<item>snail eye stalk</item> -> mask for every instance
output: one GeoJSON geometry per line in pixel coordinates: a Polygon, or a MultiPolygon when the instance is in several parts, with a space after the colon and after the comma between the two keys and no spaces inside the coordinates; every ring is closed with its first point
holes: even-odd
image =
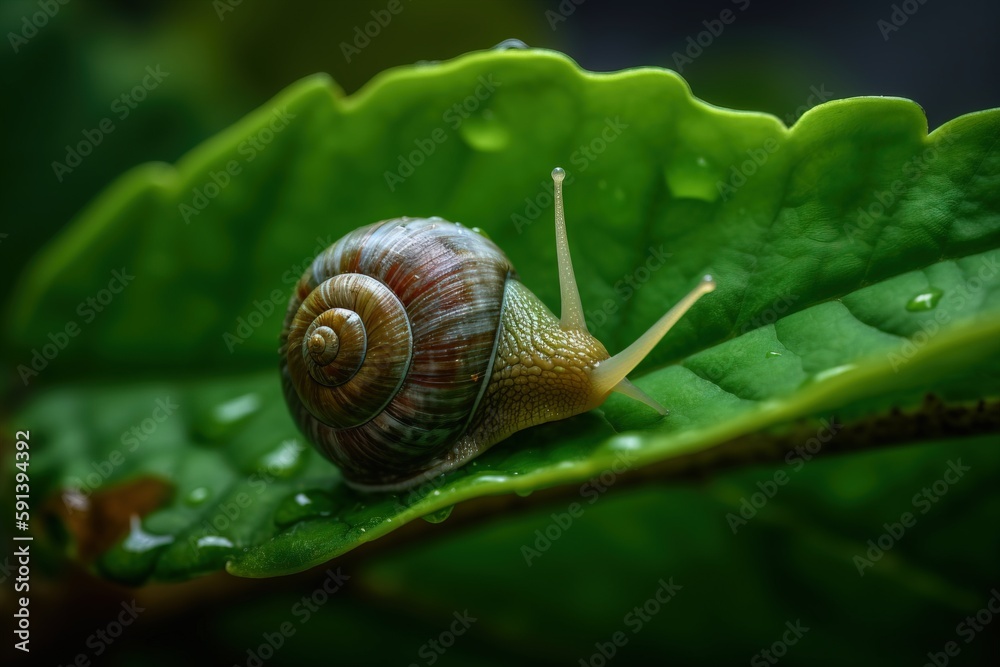
{"type": "MultiPolygon", "coordinates": [[[[710,275],[706,275],[699,284],[637,340],[627,348],[605,361],[591,372],[592,388],[595,395],[602,397],[615,390],[648,405],[662,414],[667,414],[667,410],[628,380],[626,376],[645,358],[673,326],[691,307],[702,296],[714,290],[717,285],[710,275]]],[[[562,185],[565,178],[565,171],[557,166],[551,173],[554,184],[556,247],[561,297],[561,324],[563,328],[588,332],[584,312],[572,263],[568,242],[562,185]]]]}

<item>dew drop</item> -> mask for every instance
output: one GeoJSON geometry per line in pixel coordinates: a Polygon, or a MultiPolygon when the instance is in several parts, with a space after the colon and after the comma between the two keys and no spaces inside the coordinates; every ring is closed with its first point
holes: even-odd
{"type": "Polygon", "coordinates": [[[533,493],[533,489],[530,489],[524,490],[519,489],[515,491],[516,495],[517,495],[524,498],[528,497],[533,493]]]}
{"type": "Polygon", "coordinates": [[[641,449],[643,444],[642,440],[639,436],[631,434],[622,434],[614,437],[609,443],[609,447],[614,450],[621,451],[633,451],[641,449]]]}
{"type": "Polygon", "coordinates": [[[774,351],[767,351],[769,352],[765,353],[765,358],[774,358],[782,356],[782,353],[774,351]]]}
{"type": "Polygon", "coordinates": [[[281,501],[275,511],[274,521],[277,526],[284,528],[308,519],[331,516],[334,509],[334,500],[328,493],[318,490],[307,490],[294,493],[281,501]]]}
{"type": "Polygon", "coordinates": [[[194,427],[198,435],[210,441],[220,441],[227,438],[243,425],[261,409],[263,404],[260,396],[254,393],[250,393],[232,399],[217,405],[207,412],[200,415],[194,427]]]}
{"type": "Polygon", "coordinates": [[[421,517],[429,523],[436,524],[443,522],[450,516],[455,506],[451,505],[421,517]]]}
{"type": "Polygon", "coordinates": [[[477,227],[473,227],[471,231],[491,241],[491,239],[487,232],[481,228],[477,227]]]}
{"type": "Polygon", "coordinates": [[[840,375],[844,373],[852,371],[856,368],[856,364],[846,364],[844,365],[838,366],[826,369],[817,373],[812,377],[812,381],[817,382],[821,382],[840,375]]]}
{"type": "Polygon", "coordinates": [[[485,112],[477,116],[471,116],[464,121],[459,129],[459,133],[465,142],[473,149],[486,152],[493,152],[501,150],[507,146],[510,141],[510,132],[495,116],[492,112],[485,112]]]}
{"type": "Polygon", "coordinates": [[[531,48],[526,43],[518,39],[510,38],[512,39],[506,39],[494,46],[491,50],[499,51],[516,50],[522,50],[531,48]]]}
{"type": "Polygon", "coordinates": [[[184,498],[185,505],[186,504],[193,507],[203,504],[210,496],[210,490],[206,487],[198,487],[191,490],[184,498]]]}
{"type": "Polygon", "coordinates": [[[130,517],[130,532],[122,544],[122,548],[126,551],[133,553],[140,554],[146,553],[156,548],[170,544],[174,542],[174,537],[169,535],[156,535],[143,531],[141,520],[137,514],[130,517]]]}
{"type": "Polygon", "coordinates": [[[664,175],[667,186],[673,198],[695,199],[710,202],[714,201],[718,198],[717,176],[711,167],[711,163],[703,156],[696,156],[680,154],[672,159],[664,171],[664,175]]]}
{"type": "Polygon", "coordinates": [[[200,548],[215,548],[234,549],[234,543],[225,537],[217,535],[206,535],[199,538],[196,543],[196,546],[200,548]]]}
{"type": "Polygon", "coordinates": [[[910,299],[906,305],[906,310],[912,312],[921,312],[931,310],[935,308],[943,295],[943,290],[936,288],[929,288],[910,299]]]}
{"type": "Polygon", "coordinates": [[[503,475],[497,475],[481,474],[469,479],[475,484],[491,485],[494,484],[502,484],[506,483],[511,479],[507,476],[503,475]]]}
{"type": "Polygon", "coordinates": [[[259,460],[256,467],[257,471],[263,471],[273,476],[286,479],[294,475],[301,467],[305,461],[305,447],[298,439],[290,438],[281,442],[278,447],[262,456],[259,460]]]}
{"type": "Polygon", "coordinates": [[[63,491],[61,497],[66,507],[72,512],[90,512],[91,504],[88,496],[83,494],[80,489],[71,486],[63,491]]]}

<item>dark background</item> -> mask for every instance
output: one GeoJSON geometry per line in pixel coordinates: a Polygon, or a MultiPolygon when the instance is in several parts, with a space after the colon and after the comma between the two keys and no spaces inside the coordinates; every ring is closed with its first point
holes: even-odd
{"type": "MultiPolygon", "coordinates": [[[[696,96],[718,106],[770,112],[789,122],[815,101],[816,90],[837,98],[865,95],[890,95],[911,98],[925,109],[931,129],[959,115],[1000,105],[1000,3],[970,0],[896,2],[916,11],[885,39],[877,21],[890,20],[893,2],[750,2],[652,3],[562,0],[574,11],[552,28],[545,11],[559,12],[560,2],[424,0],[401,0],[405,10],[348,63],[340,46],[388,2],[240,2],[220,15],[211,0],[128,2],[121,0],[71,0],[14,53],[8,34],[23,31],[22,17],[40,12],[37,1],[2,0],[0,22],[5,38],[0,53],[5,95],[0,111],[4,133],[0,235],[0,304],[6,305],[19,273],[33,255],[111,181],[134,165],[155,160],[172,162],[300,78],[318,71],[329,72],[348,95],[384,69],[425,60],[444,60],[515,37],[532,46],[562,50],[587,69],[601,71],[651,65],[680,69],[696,96]],[[58,181],[51,162],[64,160],[65,148],[110,115],[116,127],[78,167],[58,181]],[[109,110],[114,99],[140,82],[148,65],[171,73],[127,118],[120,120],[109,110]],[[693,61],[678,68],[674,58],[726,8],[737,16],[693,61]]],[[[109,664],[175,664],[180,656],[222,664],[239,658],[222,634],[205,631],[205,622],[244,604],[267,608],[266,597],[313,591],[321,572],[261,583],[214,577],[179,586],[163,586],[143,594],[157,602],[148,622],[106,654],[109,664]]],[[[38,575],[35,660],[66,661],[96,627],[111,618],[128,592],[105,586],[82,572],[62,573],[51,563],[38,575]]]]}
{"type": "Polygon", "coordinates": [[[348,63],[341,48],[386,2],[265,2],[242,0],[226,12],[209,0],[130,2],[122,0],[71,0],[14,54],[8,33],[23,31],[22,18],[40,11],[36,0],[4,0],[0,7],[5,42],[0,59],[5,95],[0,111],[4,132],[3,188],[0,263],[4,268],[0,299],[5,301],[14,277],[38,248],[116,176],[143,161],[174,161],[197,144],[226,127],[294,81],[317,71],[329,72],[348,95],[385,68],[450,58],[516,37],[530,45],[564,51],[589,70],[606,71],[649,64],[681,70],[697,97],[723,107],[770,112],[792,120],[816,89],[838,98],[865,95],[890,95],[911,98],[925,108],[931,129],[963,113],[1000,106],[1000,3],[983,0],[913,0],[895,5],[916,11],[885,39],[877,21],[890,19],[894,8],[890,2],[769,2],[762,0],[657,3],[562,0],[573,12],[551,27],[545,11],[559,12],[560,2],[424,0],[400,0],[405,10],[348,63]],[[80,166],[58,182],[51,162],[64,160],[65,148],[110,114],[116,127],[80,166]],[[171,75],[121,122],[109,110],[113,100],[143,79],[145,67],[159,65],[171,75]],[[674,57],[727,8],[737,17],[694,61],[675,68],[674,57]]]}

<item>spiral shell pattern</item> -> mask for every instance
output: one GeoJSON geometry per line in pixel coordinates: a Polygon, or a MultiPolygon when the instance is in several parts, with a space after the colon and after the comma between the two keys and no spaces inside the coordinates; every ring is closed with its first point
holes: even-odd
{"type": "Polygon", "coordinates": [[[368,487],[392,486],[435,466],[467,428],[489,379],[507,278],[516,276],[508,259],[494,243],[463,226],[440,219],[398,218],[356,229],[320,254],[299,281],[291,299],[281,335],[281,366],[285,397],[301,429],[318,448],[340,468],[349,482],[368,487]]]}

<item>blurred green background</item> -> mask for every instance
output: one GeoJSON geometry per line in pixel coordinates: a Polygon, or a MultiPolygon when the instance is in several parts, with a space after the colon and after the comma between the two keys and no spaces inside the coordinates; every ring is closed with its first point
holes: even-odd
{"type": "MultiPolygon", "coordinates": [[[[952,639],[966,611],[985,605],[999,554],[995,537],[983,540],[983,552],[956,557],[938,544],[968,531],[997,530],[998,498],[981,491],[998,470],[996,457],[980,459],[974,473],[978,480],[952,492],[949,514],[931,514],[911,541],[894,551],[881,576],[860,577],[844,565],[870,534],[849,520],[863,512],[889,519],[906,509],[916,488],[884,488],[875,503],[853,507],[839,490],[866,486],[845,475],[861,476],[877,487],[880,471],[910,467],[916,479],[934,482],[945,450],[888,451],[854,458],[850,470],[835,460],[811,465],[758,521],[734,537],[721,518],[773,471],[755,468],[685,484],[610,491],[530,568],[519,551],[566,503],[531,508],[481,526],[459,519],[423,531],[424,542],[360,549],[337,565],[352,579],[301,626],[295,605],[325,581],[326,569],[259,583],[219,575],[176,586],[156,586],[137,591],[111,586],[57,563],[36,562],[33,590],[35,664],[69,664],[81,652],[100,664],[248,664],[273,652],[262,664],[497,664],[708,663],[744,663],[782,637],[785,621],[814,628],[781,660],[783,664],[917,664],[952,639]],[[685,587],[633,637],[623,619],[670,578],[685,587]],[[97,657],[92,640],[134,597],[146,611],[97,657]],[[428,646],[464,611],[479,619],[443,655],[428,646]],[[277,651],[259,650],[287,620],[295,623],[296,634],[283,638],[277,651]],[[631,638],[610,660],[599,655],[620,629],[631,638]],[[943,553],[944,571],[925,568],[928,554],[943,553]]],[[[6,43],[0,61],[4,84],[0,304],[6,306],[23,266],[103,188],[127,169],[150,160],[172,162],[306,74],[327,71],[348,95],[386,68],[488,48],[508,38],[565,52],[587,69],[605,71],[647,64],[680,70],[698,97],[719,106],[772,112],[790,124],[811,104],[861,94],[910,97],[925,108],[931,129],[962,113],[1000,106],[999,5],[975,1],[900,3],[917,9],[895,31],[878,24],[894,12],[891,3],[766,3],[759,0],[665,3],[399,0],[404,10],[357,54],[343,48],[388,2],[119,1],[71,0],[67,3],[2,0],[0,12],[6,43]],[[107,116],[115,127],[73,171],[55,174],[52,164],[107,116]],[[737,17],[692,63],[674,58],[726,8],[737,17]],[[133,108],[115,101],[146,77],[148,67],[170,73],[133,108]],[[44,6],[59,9],[34,31],[24,26],[44,6]]],[[[952,660],[959,665],[984,664],[1000,652],[996,621],[952,660]]],[[[3,422],[22,399],[12,364],[5,358],[3,422]]],[[[3,571],[4,616],[11,596],[11,574],[3,571]]],[[[953,450],[971,460],[983,449],[972,443],[953,450]]]]}

